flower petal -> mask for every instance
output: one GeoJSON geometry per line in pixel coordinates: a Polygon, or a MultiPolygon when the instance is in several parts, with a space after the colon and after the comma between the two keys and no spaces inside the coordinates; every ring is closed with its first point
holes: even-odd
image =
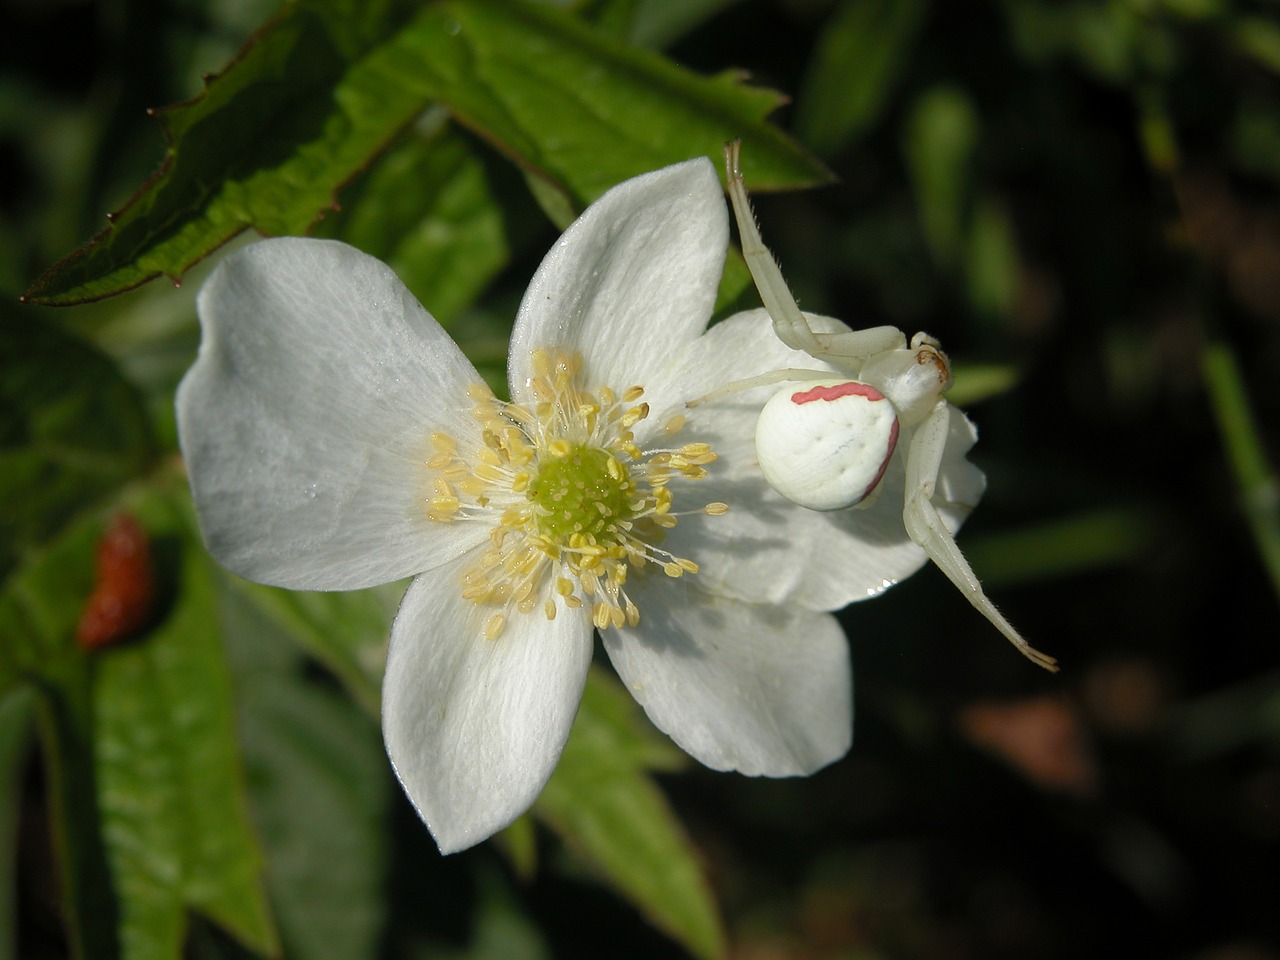
{"type": "Polygon", "coordinates": [[[259,242],[228,257],[204,285],[197,300],[204,334],[198,358],[178,389],[178,430],[204,535],[212,553],[232,571],[255,581],[302,589],[349,589],[381,583],[429,569],[462,553],[486,534],[479,524],[447,524],[427,520],[423,499],[430,494],[424,467],[433,430],[448,431],[465,441],[475,432],[465,388],[481,378],[456,346],[386,265],[350,247],[333,241],[283,238],[259,242]]]}
{"type": "Polygon", "coordinates": [[[565,743],[579,703],[592,651],[592,626],[583,611],[562,610],[555,621],[547,621],[540,609],[531,615],[515,615],[497,640],[485,639],[483,627],[496,610],[461,599],[461,577],[443,574],[418,577],[409,587],[393,627],[382,693],[382,722],[387,751],[400,782],[443,853],[456,852],[480,842],[512,822],[532,804],[552,772],[565,743]]]}
{"type": "Polygon", "coordinates": [[[834,617],[790,607],[752,605],[710,596],[687,581],[650,576],[638,579],[629,592],[642,610],[640,627],[603,631],[603,641],[616,670],[653,722],[687,752],[713,769],[776,777],[809,774],[846,754],[852,739],[852,684],[847,642],[834,617]]]}
{"type": "MultiPolygon", "coordinates": [[[[719,457],[704,480],[672,486],[678,512],[695,509],[703,502],[720,501],[730,504],[730,513],[716,518],[696,513],[681,517],[663,547],[700,564],[699,582],[708,590],[749,602],[781,604],[795,601],[810,610],[832,610],[877,594],[920,568],[926,561],[923,551],[908,539],[902,520],[905,476],[901,457],[909,447],[909,437],[902,438],[874,497],[860,508],[829,512],[812,511],[792,504],[766,484],[755,457],[754,428],[762,404],[782,386],[775,384],[730,394],[686,411],[687,423],[678,440],[709,442],[719,457]]],[[[790,350],[775,337],[766,311],[754,310],[734,316],[717,325],[685,352],[671,377],[657,383],[649,395],[658,415],[645,422],[660,422],[684,406],[683,401],[706,393],[725,382],[785,368],[822,370],[826,367],[804,353],[790,350]]],[[[962,413],[954,411],[952,440],[944,456],[937,504],[949,528],[956,530],[982,494],[983,474],[963,457],[975,437],[962,413]]],[[[828,330],[844,326],[828,318],[808,316],[815,329],[828,330]]]]}
{"type": "Polygon", "coordinates": [[[950,410],[949,434],[940,469],[934,500],[953,534],[980,500],[986,490],[986,479],[981,470],[967,460],[966,455],[976,443],[978,436],[977,429],[964,412],[953,406],[950,410]]]}
{"type": "Polygon", "coordinates": [[[728,242],[727,207],[713,165],[704,157],[630,179],[606,192],[572,224],[542,262],[523,299],[512,336],[509,376],[513,400],[527,402],[532,350],[560,348],[581,351],[586,361],[586,382],[620,391],[644,381],[671,361],[674,351],[701,334],[712,312],[728,242]]]}

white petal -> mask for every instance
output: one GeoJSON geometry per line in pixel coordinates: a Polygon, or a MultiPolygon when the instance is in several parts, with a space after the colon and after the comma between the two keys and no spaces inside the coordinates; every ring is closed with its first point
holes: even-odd
{"type": "Polygon", "coordinates": [[[305,589],[349,589],[381,583],[432,568],[466,550],[486,533],[477,525],[428,521],[424,508],[429,437],[437,429],[476,443],[465,388],[481,379],[456,346],[386,265],[350,247],[331,241],[283,238],[259,242],[228,257],[204,285],[197,300],[204,334],[197,361],[182,382],[177,399],[179,434],[204,535],[213,554],[234,572],[260,582],[305,589]]]}
{"type": "Polygon", "coordinates": [[[510,382],[513,400],[527,401],[530,356],[534,348],[580,350],[587,361],[585,378],[591,387],[606,385],[619,392],[634,384],[643,384],[653,372],[667,365],[679,347],[695,339],[704,329],[713,308],[728,241],[727,207],[713,165],[704,157],[630,179],[605,193],[575,221],[543,260],[521,304],[511,342],[510,382]]]}
{"type": "Polygon", "coordinates": [[[940,469],[934,500],[952,533],[956,531],[973,508],[977,505],[986,489],[985,475],[965,457],[977,440],[977,430],[964,412],[951,406],[948,439],[940,469]]]}
{"type": "MultiPolygon", "coordinates": [[[[720,501],[730,504],[730,513],[716,518],[696,513],[681,518],[663,547],[700,564],[699,582],[709,590],[750,602],[779,604],[793,602],[812,610],[832,610],[875,595],[919,569],[926,561],[923,551],[908,539],[902,520],[904,476],[901,454],[909,448],[909,436],[901,439],[875,497],[861,508],[829,512],[811,511],[788,502],[766,484],[755,459],[754,428],[762,404],[781,386],[771,385],[731,394],[687,411],[688,422],[677,442],[707,441],[719,455],[706,480],[673,484],[676,511],[695,509],[705,502],[720,501]]],[[[734,316],[714,327],[683,356],[677,381],[661,383],[649,396],[694,398],[729,380],[746,378],[780,368],[824,369],[808,355],[788,349],[773,335],[768,315],[761,309],[734,316]]],[[[939,485],[939,509],[948,525],[957,528],[982,492],[982,474],[962,456],[973,443],[962,414],[960,424],[953,420],[953,442],[948,446],[939,485]]],[[[833,329],[834,320],[809,316],[814,329],[833,329]]],[[[666,407],[652,421],[683,407],[682,402],[666,407]]]]}
{"type": "Polygon", "coordinates": [[[512,822],[532,804],[552,772],[564,746],[579,703],[592,650],[592,625],[583,612],[561,609],[556,621],[547,621],[540,609],[529,615],[513,614],[503,633],[493,641],[483,635],[486,622],[496,609],[462,600],[460,575],[453,569],[417,578],[409,588],[393,627],[382,693],[383,729],[387,750],[400,782],[443,853],[456,852],[480,842],[512,822]]]}
{"type": "Polygon", "coordinates": [[[640,627],[603,631],[603,641],[617,672],[655,724],[691,755],[710,768],[773,777],[809,774],[846,754],[852,739],[852,685],[847,643],[834,617],[790,607],[752,605],[708,596],[690,583],[649,575],[628,590],[642,610],[640,627]]]}

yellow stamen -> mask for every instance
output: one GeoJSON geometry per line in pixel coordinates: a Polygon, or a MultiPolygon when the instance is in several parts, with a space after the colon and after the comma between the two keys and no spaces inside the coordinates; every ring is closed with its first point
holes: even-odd
{"type": "MultiPolygon", "coordinates": [[[[707,475],[704,466],[717,458],[709,444],[698,442],[648,453],[637,443],[632,429],[652,413],[638,384],[621,391],[581,384],[582,358],[576,354],[538,350],[531,356],[530,405],[503,404],[480,384],[467,389],[481,444],[461,444],[446,432],[431,433],[426,466],[430,476],[424,494],[427,517],[440,522],[482,521],[491,524],[487,546],[462,576],[462,598],[493,609],[481,628],[486,639],[499,639],[514,616],[530,616],[540,609],[548,621],[556,618],[561,600],[571,612],[585,607],[598,630],[639,625],[642,613],[626,593],[629,578],[655,567],[671,578],[699,572],[698,563],[669,554],[657,546],[681,516],[672,509],[681,484],[707,475]]],[[[667,418],[660,431],[670,437],[685,427],[683,414],[667,418]]],[[[721,502],[700,508],[707,515],[720,516],[729,508],[721,502]]]]}

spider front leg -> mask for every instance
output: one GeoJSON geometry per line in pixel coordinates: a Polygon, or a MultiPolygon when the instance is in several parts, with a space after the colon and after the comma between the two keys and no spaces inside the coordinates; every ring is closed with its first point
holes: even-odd
{"type": "Polygon", "coordinates": [[[740,140],[735,139],[725,145],[726,167],[729,192],[739,230],[741,250],[763,303],[771,318],[778,338],[788,346],[830,363],[848,373],[856,373],[857,361],[888,351],[906,348],[907,342],[902,331],[887,325],[855,331],[851,330],[834,333],[818,333],[811,328],[790,291],[775,259],[762,240],[739,167],[740,140]]]}
{"type": "Polygon", "coordinates": [[[932,410],[916,429],[906,457],[906,486],[903,515],[904,525],[909,536],[979,611],[1012,643],[1029,659],[1048,670],[1057,671],[1056,660],[1030,646],[987,597],[977,577],[942,520],[932,501],[950,429],[951,407],[940,397],[932,410]]]}
{"type": "Polygon", "coordinates": [[[758,387],[784,382],[800,382],[826,379],[832,376],[832,371],[786,368],[747,378],[730,382],[708,393],[686,402],[686,407],[693,408],[727,395],[758,387]]]}

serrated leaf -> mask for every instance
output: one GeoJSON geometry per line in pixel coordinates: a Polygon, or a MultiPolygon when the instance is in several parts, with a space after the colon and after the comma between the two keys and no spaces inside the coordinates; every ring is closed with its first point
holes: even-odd
{"type": "Polygon", "coordinates": [[[502,0],[457,0],[429,10],[386,51],[385,66],[402,84],[420,84],[445,103],[460,121],[494,143],[523,166],[574,196],[583,205],[623,179],[695,156],[708,155],[720,166],[724,141],[740,135],[747,145],[743,152],[744,173],[757,191],[808,185],[829,179],[824,167],[765,118],[785,101],[777,92],[743,85],[740,73],[725,73],[709,78],[696,76],[654,52],[627,46],[550,7],[502,0]]]}
{"type": "Polygon", "coordinates": [[[105,650],[94,658],[94,739],[102,829],[121,906],[120,931],[122,955],[127,960],[166,960],[182,957],[189,908],[218,922],[260,953],[275,954],[277,941],[261,878],[264,863],[248,817],[235,723],[230,676],[220,640],[214,570],[179,507],[158,499],[140,504],[141,520],[151,535],[158,569],[175,571],[174,600],[160,622],[138,640],[105,650]]]}
{"type": "Polygon", "coordinates": [[[52,537],[81,510],[99,501],[146,468],[155,452],[142,399],[108,358],[80,340],[52,326],[36,323],[21,325],[0,321],[0,502],[0,583],[24,554],[52,537]]]}
{"type": "Polygon", "coordinates": [[[585,205],[613,184],[642,172],[705,153],[719,162],[722,141],[737,135],[746,139],[745,170],[756,190],[805,185],[828,176],[819,164],[764,118],[782,102],[779,94],[744,86],[735,74],[703,79],[650,52],[628,47],[553,9],[507,0],[461,0],[422,7],[407,23],[345,0],[313,0],[288,7],[198,99],[163,114],[170,147],[163,166],[97,238],[43,275],[25,296],[28,302],[63,305],[111,296],[163,274],[175,277],[249,225],[269,234],[304,233],[333,202],[334,193],[432,102],[446,105],[457,118],[525,167],[585,205]]]}
{"type": "Polygon", "coordinates": [[[700,957],[720,957],[724,951],[724,936],[718,912],[696,854],[648,770],[670,769],[683,763],[683,755],[649,726],[637,705],[617,683],[598,670],[592,670],[573,730],[555,773],[534,806],[534,814],[556,830],[570,847],[582,853],[625,897],[633,902],[659,927],[700,957]]]}
{"type": "Polygon", "coordinates": [[[195,100],[158,113],[168,147],[162,165],[99,235],[41,277],[26,295],[27,302],[64,305],[98,299],[128,290],[162,274],[178,279],[188,268],[250,225],[270,234],[303,233],[333,201],[334,191],[364,165],[422,105],[390,92],[382,110],[366,111],[367,100],[348,91],[351,67],[394,28],[387,3],[358,4],[347,0],[304,0],[287,6],[245,48],[225,73],[209,79],[205,92],[195,100]]]}

